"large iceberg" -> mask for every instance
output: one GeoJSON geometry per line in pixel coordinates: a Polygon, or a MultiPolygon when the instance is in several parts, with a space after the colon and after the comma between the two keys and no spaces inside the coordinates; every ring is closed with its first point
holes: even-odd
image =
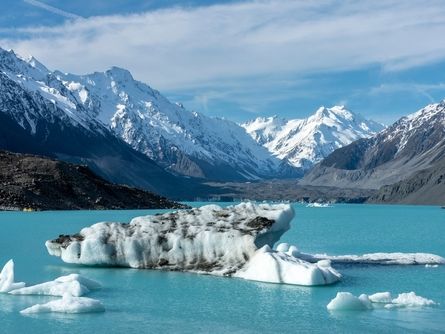
{"type": "Polygon", "coordinates": [[[257,250],[266,245],[270,247],[289,229],[294,213],[292,207],[287,204],[264,204],[243,203],[225,208],[213,204],[197,208],[158,215],[134,218],[129,224],[113,223],[99,223],[83,229],[78,234],[70,236],[62,235],[57,239],[45,242],[50,255],[60,256],[64,262],[91,265],[100,265],[171,270],[180,270],[230,276],[241,268],[255,255],[257,250]]]}
{"type": "Polygon", "coordinates": [[[4,266],[1,272],[0,273],[0,293],[6,293],[16,289],[23,288],[26,284],[22,282],[14,282],[14,263],[12,259],[11,258],[4,266]]]}
{"type": "Polygon", "coordinates": [[[62,298],[55,300],[49,302],[44,304],[36,304],[19,312],[23,314],[44,313],[54,312],[63,313],[81,313],[102,312],[106,311],[103,305],[100,301],[90,298],[82,297],[75,297],[67,293],[62,298]]]}
{"type": "Polygon", "coordinates": [[[46,282],[28,287],[24,287],[10,291],[9,294],[20,295],[41,295],[62,296],[66,294],[77,297],[81,296],[88,293],[92,290],[101,288],[101,285],[97,282],[93,280],[89,279],[78,274],[69,274],[71,275],[62,276],[52,281],[46,282]]]}

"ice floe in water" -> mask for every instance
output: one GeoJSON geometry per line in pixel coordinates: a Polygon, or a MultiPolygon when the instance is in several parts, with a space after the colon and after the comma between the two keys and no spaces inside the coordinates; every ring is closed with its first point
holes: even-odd
{"type": "Polygon", "coordinates": [[[280,283],[302,285],[308,286],[332,284],[340,280],[341,276],[335,269],[330,266],[330,261],[325,260],[315,264],[294,257],[292,253],[293,249],[289,252],[290,245],[285,244],[280,244],[275,252],[267,245],[258,250],[255,254],[243,268],[233,275],[236,277],[251,280],[274,283],[280,283]]]}
{"type": "Polygon", "coordinates": [[[23,288],[26,284],[22,282],[14,282],[14,263],[12,259],[11,258],[4,266],[1,272],[0,273],[0,292],[2,293],[6,293],[19,288],[23,288]]]}
{"type": "Polygon", "coordinates": [[[445,264],[445,259],[442,257],[434,254],[424,253],[402,253],[396,252],[394,253],[373,253],[361,255],[341,255],[335,256],[324,254],[312,254],[300,253],[299,257],[310,262],[316,262],[322,260],[330,260],[333,264],[342,263],[369,264],[390,265],[423,265],[427,264],[432,265],[441,264],[445,264]]]}
{"type": "Polygon", "coordinates": [[[334,207],[330,204],[328,203],[324,203],[312,202],[314,203],[310,203],[306,205],[306,207],[319,208],[325,208],[334,207]]]}
{"type": "Polygon", "coordinates": [[[445,264],[445,259],[434,254],[418,253],[376,253],[360,255],[344,255],[332,256],[324,254],[308,254],[300,252],[296,246],[283,243],[278,245],[276,250],[272,250],[273,246],[288,229],[294,214],[292,207],[287,204],[254,204],[249,202],[223,208],[213,205],[163,214],[134,218],[129,224],[113,223],[98,223],[83,229],[76,235],[61,235],[57,238],[46,242],[48,252],[69,263],[187,271],[217,275],[234,276],[246,279],[276,283],[307,285],[331,284],[339,280],[341,276],[331,265],[340,263],[397,265],[402,264],[445,264]]]}
{"type": "Polygon", "coordinates": [[[348,292],[338,292],[335,298],[331,300],[327,306],[327,309],[331,311],[369,310],[377,308],[384,308],[388,309],[395,308],[416,307],[433,306],[438,304],[432,300],[416,295],[415,292],[403,293],[400,294],[394,299],[389,292],[383,292],[374,294],[369,296],[365,294],[363,294],[357,297],[348,292]]]}
{"type": "Polygon", "coordinates": [[[54,312],[63,313],[83,313],[102,312],[106,311],[103,305],[100,301],[90,298],[84,297],[74,297],[68,293],[64,294],[62,298],[55,300],[49,302],[44,304],[37,304],[23,310],[19,312],[23,314],[44,313],[54,312]]]}
{"type": "Polygon", "coordinates": [[[62,276],[52,281],[46,282],[39,284],[14,290],[9,292],[10,294],[23,295],[41,295],[62,296],[67,294],[78,297],[86,294],[93,290],[101,288],[101,285],[97,282],[77,274],[71,274],[66,276],[62,276]]]}

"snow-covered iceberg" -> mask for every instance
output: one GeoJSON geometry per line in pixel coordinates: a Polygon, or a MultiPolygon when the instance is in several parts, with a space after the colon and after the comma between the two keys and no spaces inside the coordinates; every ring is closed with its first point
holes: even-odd
{"type": "Polygon", "coordinates": [[[23,288],[26,284],[22,282],[14,282],[14,263],[12,259],[11,258],[4,266],[1,272],[0,273],[0,293],[6,293],[16,289],[23,288]]]}
{"type": "Polygon", "coordinates": [[[375,308],[384,308],[389,309],[393,308],[414,307],[433,306],[438,304],[432,300],[416,295],[415,292],[403,293],[399,294],[396,298],[392,298],[390,292],[382,292],[371,295],[362,294],[358,297],[348,292],[338,292],[335,298],[331,300],[327,306],[327,309],[331,311],[367,310],[371,310],[375,308]]]}
{"type": "Polygon", "coordinates": [[[82,276],[78,274],[69,274],[71,275],[62,276],[52,281],[46,282],[28,287],[24,287],[10,291],[9,294],[22,295],[41,295],[62,296],[66,294],[77,297],[84,295],[88,293],[92,290],[101,288],[101,285],[97,282],[82,276]]]}
{"type": "Polygon", "coordinates": [[[52,312],[65,313],[83,313],[102,312],[106,311],[103,305],[100,301],[90,298],[82,297],[75,297],[67,293],[62,298],[55,300],[49,302],[44,304],[37,304],[23,310],[19,312],[23,314],[44,313],[52,312]]]}
{"type": "Polygon", "coordinates": [[[134,218],[129,224],[113,223],[99,223],[83,229],[78,234],[70,236],[62,235],[57,239],[45,242],[50,255],[60,256],[64,262],[91,265],[100,265],[171,270],[180,270],[230,276],[241,268],[255,255],[257,250],[266,245],[270,247],[289,229],[294,213],[292,207],[287,204],[264,204],[243,203],[225,208],[213,204],[197,208],[158,215],[134,218]]]}
{"type": "Polygon", "coordinates": [[[292,284],[310,286],[331,284],[340,280],[341,276],[335,269],[330,266],[330,261],[324,260],[314,264],[300,259],[293,255],[292,249],[286,244],[280,244],[275,251],[266,245],[259,249],[246,265],[240,270],[234,274],[235,277],[264,282],[292,284]]]}

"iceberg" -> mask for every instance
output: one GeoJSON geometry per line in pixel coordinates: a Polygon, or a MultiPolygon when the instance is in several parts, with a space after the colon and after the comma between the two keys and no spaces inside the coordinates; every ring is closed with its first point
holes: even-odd
{"type": "Polygon", "coordinates": [[[294,213],[292,207],[287,204],[255,204],[247,202],[225,208],[215,205],[209,205],[198,208],[157,215],[134,218],[129,224],[113,223],[99,223],[83,229],[76,235],[61,235],[56,239],[45,242],[49,254],[62,257],[63,262],[90,265],[123,266],[123,267],[189,271],[209,274],[230,276],[241,268],[255,255],[257,250],[266,245],[270,247],[289,229],[294,213]]]}
{"type": "Polygon", "coordinates": [[[392,298],[391,293],[389,292],[384,292],[376,293],[370,296],[363,294],[357,297],[348,292],[338,292],[335,298],[331,300],[327,306],[327,309],[331,311],[364,310],[371,310],[377,308],[383,308],[387,309],[407,307],[414,307],[433,306],[438,304],[432,300],[416,295],[415,292],[403,293],[399,294],[397,298],[392,298]]]}
{"type": "Polygon", "coordinates": [[[432,300],[419,296],[414,292],[410,292],[408,293],[403,293],[399,294],[397,298],[393,299],[391,303],[385,305],[385,308],[406,307],[414,307],[433,306],[438,304],[432,300]]]}
{"type": "Polygon", "coordinates": [[[371,303],[367,295],[363,294],[357,297],[352,294],[348,292],[338,292],[336,296],[327,306],[327,310],[343,311],[350,310],[367,310],[372,308],[371,303]]]}
{"type": "Polygon", "coordinates": [[[23,310],[19,312],[23,314],[46,313],[52,312],[65,313],[83,313],[102,312],[106,311],[103,305],[100,301],[90,298],[84,297],[75,297],[67,293],[63,295],[61,299],[51,301],[47,303],[43,304],[37,304],[23,310]]]}
{"type": "Polygon", "coordinates": [[[39,295],[62,296],[66,294],[77,297],[84,295],[88,293],[92,290],[101,288],[101,285],[97,282],[82,276],[78,274],[71,274],[66,276],[62,276],[52,281],[47,282],[28,287],[24,287],[10,291],[9,294],[20,295],[39,295]]]}
{"type": "Polygon", "coordinates": [[[312,202],[314,203],[310,203],[306,205],[306,207],[317,208],[327,208],[334,207],[330,204],[328,203],[324,203],[312,202]]]}
{"type": "Polygon", "coordinates": [[[258,250],[245,266],[232,276],[250,280],[265,282],[291,284],[309,286],[332,284],[340,280],[341,274],[331,267],[330,262],[325,260],[315,264],[310,263],[295,257],[292,254],[293,249],[289,252],[290,247],[286,244],[279,244],[275,252],[267,244],[258,250]]]}
{"type": "Polygon", "coordinates": [[[17,282],[14,282],[14,263],[12,259],[11,258],[4,266],[1,272],[0,273],[0,293],[6,293],[19,288],[23,288],[26,284],[22,282],[15,283],[17,282]]]}

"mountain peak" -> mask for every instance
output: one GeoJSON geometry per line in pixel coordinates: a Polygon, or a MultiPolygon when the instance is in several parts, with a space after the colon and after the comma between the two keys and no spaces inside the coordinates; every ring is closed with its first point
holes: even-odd
{"type": "Polygon", "coordinates": [[[112,77],[115,79],[119,80],[130,81],[134,80],[134,79],[131,73],[126,69],[120,67],[114,66],[113,66],[108,70],[106,72],[107,75],[112,77]]]}

